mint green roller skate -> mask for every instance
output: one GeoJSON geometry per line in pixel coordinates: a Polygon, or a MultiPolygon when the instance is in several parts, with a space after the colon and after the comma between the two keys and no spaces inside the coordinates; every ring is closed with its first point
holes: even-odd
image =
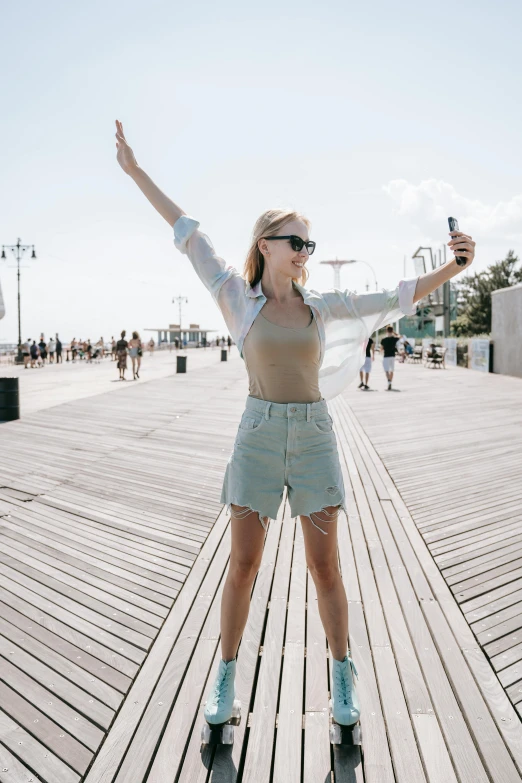
{"type": "Polygon", "coordinates": [[[233,726],[240,725],[241,715],[241,702],[235,698],[234,683],[236,668],[236,658],[226,663],[221,659],[215,681],[205,704],[204,715],[206,722],[202,727],[201,738],[203,744],[221,744],[232,745],[234,741],[234,733],[233,726]]]}
{"type": "Polygon", "coordinates": [[[332,658],[332,697],[329,702],[330,714],[332,718],[330,729],[330,740],[332,744],[360,745],[362,741],[362,735],[359,722],[360,714],[360,708],[352,676],[352,670],[358,679],[358,673],[348,651],[342,662],[332,658]]]}

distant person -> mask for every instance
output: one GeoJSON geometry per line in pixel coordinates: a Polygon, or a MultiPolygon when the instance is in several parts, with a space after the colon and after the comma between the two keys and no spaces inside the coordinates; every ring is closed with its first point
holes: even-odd
{"type": "Polygon", "coordinates": [[[408,356],[412,355],[414,351],[412,346],[410,342],[406,339],[404,346],[406,355],[408,356]]]}
{"type": "Polygon", "coordinates": [[[429,347],[430,349],[427,353],[428,358],[435,359],[440,359],[442,358],[442,354],[437,351],[438,347],[435,343],[431,343],[429,347]]]}
{"type": "Polygon", "coordinates": [[[116,345],[117,365],[119,372],[119,380],[125,380],[125,372],[127,368],[127,363],[128,343],[125,339],[126,332],[124,329],[121,333],[121,339],[117,341],[116,345]]]}
{"type": "Polygon", "coordinates": [[[73,337],[73,338],[70,344],[70,348],[72,357],[72,362],[75,363],[77,354],[77,343],[76,338],[73,337]]]}
{"type": "Polygon", "coordinates": [[[47,347],[48,351],[49,361],[50,364],[54,363],[55,358],[56,344],[55,340],[51,337],[49,340],[48,346],[47,347]]]}
{"type": "Polygon", "coordinates": [[[24,369],[28,369],[31,358],[30,344],[31,342],[29,337],[21,346],[22,356],[23,357],[24,369]]]}
{"type": "Polygon", "coordinates": [[[87,362],[90,363],[92,362],[92,351],[93,353],[92,345],[89,337],[85,342],[84,346],[84,350],[86,357],[87,362]]]}
{"type": "Polygon", "coordinates": [[[228,352],[230,352],[231,347],[232,343],[232,338],[231,340],[230,334],[227,339],[228,348],[228,352]]]}
{"type": "Polygon", "coordinates": [[[152,337],[151,337],[148,343],[148,345],[149,355],[153,356],[155,346],[155,342],[152,337]]]}
{"type": "Polygon", "coordinates": [[[387,390],[392,390],[392,383],[394,371],[395,358],[397,343],[400,340],[399,335],[395,334],[392,326],[388,326],[386,330],[387,334],[381,341],[382,348],[384,353],[383,358],[383,366],[388,382],[387,390]]]}
{"type": "Polygon", "coordinates": [[[100,337],[95,346],[98,352],[98,356],[101,360],[102,359],[104,358],[105,348],[103,337],[100,337]]]}
{"type": "Polygon", "coordinates": [[[47,346],[44,340],[42,334],[42,336],[38,345],[41,361],[42,359],[42,364],[45,365],[45,362],[47,358],[47,346]]]}
{"type": "Polygon", "coordinates": [[[128,342],[129,353],[132,361],[133,379],[139,378],[139,372],[141,364],[142,352],[142,344],[138,332],[134,331],[132,334],[132,339],[128,342]]]}
{"type": "Polygon", "coordinates": [[[63,347],[62,343],[59,338],[58,334],[57,332],[55,336],[56,346],[56,363],[62,363],[62,351],[63,347]]]}
{"type": "Polygon", "coordinates": [[[115,339],[113,336],[111,339],[111,361],[116,360],[117,356],[117,347],[116,349],[117,344],[115,339]]]}
{"type": "Polygon", "coordinates": [[[364,388],[365,390],[369,390],[368,380],[372,369],[372,361],[374,360],[375,352],[375,347],[374,340],[370,337],[368,340],[366,347],[366,359],[360,371],[360,382],[358,389],[364,388]],[[363,379],[363,374],[365,375],[365,379],[363,379]]]}
{"type": "Polygon", "coordinates": [[[34,339],[31,346],[30,346],[31,368],[32,368],[36,367],[36,363],[39,357],[39,349],[34,339]]]}

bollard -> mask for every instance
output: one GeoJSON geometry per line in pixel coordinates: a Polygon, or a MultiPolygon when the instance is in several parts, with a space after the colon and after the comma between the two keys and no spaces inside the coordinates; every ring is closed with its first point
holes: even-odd
{"type": "Polygon", "coordinates": [[[177,355],[176,370],[177,373],[186,373],[186,368],[187,358],[188,357],[184,356],[177,355]]]}
{"type": "Polygon", "coordinates": [[[222,349],[221,352],[221,361],[227,361],[227,351],[226,349],[222,349]]]}
{"type": "Polygon", "coordinates": [[[14,421],[20,418],[19,391],[19,377],[0,378],[0,422],[14,421]]]}

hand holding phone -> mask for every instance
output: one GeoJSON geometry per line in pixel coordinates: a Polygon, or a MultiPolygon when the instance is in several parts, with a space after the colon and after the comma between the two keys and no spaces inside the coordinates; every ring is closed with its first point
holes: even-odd
{"type": "MultiPolygon", "coordinates": [[[[460,231],[457,219],[453,217],[448,217],[448,222],[450,231],[460,231]]],[[[456,260],[457,265],[461,266],[465,266],[468,260],[466,257],[459,256],[461,257],[456,256],[455,260],[456,260]]]]}

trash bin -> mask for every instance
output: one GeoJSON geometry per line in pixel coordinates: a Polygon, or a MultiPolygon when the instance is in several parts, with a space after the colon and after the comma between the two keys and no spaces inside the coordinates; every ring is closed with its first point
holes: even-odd
{"type": "Polygon", "coordinates": [[[227,361],[227,351],[226,349],[222,349],[221,352],[221,361],[227,361]]]}
{"type": "Polygon", "coordinates": [[[176,360],[177,358],[177,373],[186,373],[186,366],[187,358],[188,357],[184,356],[177,355],[176,360]]]}
{"type": "Polygon", "coordinates": [[[14,421],[20,418],[19,391],[19,377],[12,378],[0,378],[0,422],[14,421]]]}

